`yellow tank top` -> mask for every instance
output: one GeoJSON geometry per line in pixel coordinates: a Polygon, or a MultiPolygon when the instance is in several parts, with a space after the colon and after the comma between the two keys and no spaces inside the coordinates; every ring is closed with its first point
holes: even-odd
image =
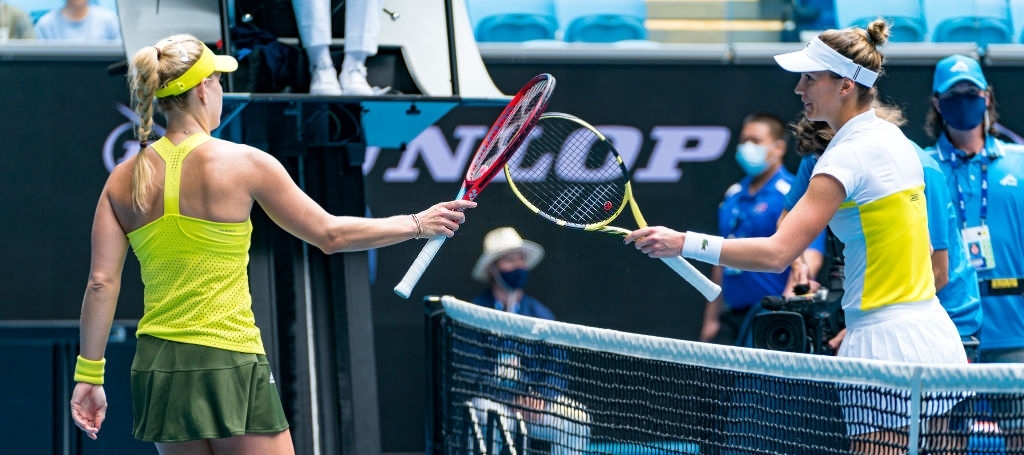
{"type": "Polygon", "coordinates": [[[247,273],[248,255],[252,229],[250,219],[240,223],[220,223],[184,216],[179,213],[179,192],[182,163],[191,151],[213,138],[199,132],[176,146],[164,137],[151,145],[166,163],[164,191],[164,214],[156,220],[128,234],[129,241],[140,263],[144,290],[144,313],[137,330],[137,335],[149,335],[168,340],[248,353],[265,354],[260,335],[252,312],[247,273]]]}

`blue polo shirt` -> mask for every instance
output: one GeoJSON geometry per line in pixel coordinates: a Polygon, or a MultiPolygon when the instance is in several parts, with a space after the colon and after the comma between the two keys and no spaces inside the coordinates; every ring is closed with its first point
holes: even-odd
{"type": "MultiPolygon", "coordinates": [[[[987,138],[985,150],[969,158],[954,148],[944,134],[927,151],[938,163],[945,175],[947,186],[954,204],[954,213],[957,217],[957,233],[965,226],[977,226],[982,224],[982,167],[987,168],[987,214],[983,222],[989,228],[995,261],[995,269],[976,272],[980,280],[1024,277],[1024,192],[1024,146],[1002,142],[992,137],[987,138]],[[963,201],[963,212],[957,207],[963,201]]],[[[980,350],[1024,348],[1024,296],[1018,295],[981,297],[983,317],[980,350]]]]}
{"type": "Polygon", "coordinates": [[[935,294],[956,326],[961,336],[975,335],[982,326],[982,311],[977,282],[977,271],[970,265],[965,246],[957,223],[955,207],[946,184],[944,175],[937,162],[915,144],[918,154],[923,166],[928,218],[929,236],[932,248],[936,250],[947,250],[948,260],[948,283],[935,294]]]}
{"type": "Polygon", "coordinates": [[[63,16],[62,12],[63,6],[57,6],[39,18],[34,27],[35,38],[42,40],[99,41],[112,42],[121,41],[121,28],[117,13],[109,9],[96,5],[89,5],[87,16],[80,21],[72,21],[63,16]]]}
{"type": "MultiPolygon", "coordinates": [[[[749,189],[752,178],[748,175],[728,189],[719,208],[719,234],[726,238],[769,237],[775,233],[777,222],[783,208],[786,194],[790,192],[794,176],[780,166],[778,171],[767,181],[757,193],[750,194],[749,189]]],[[[747,309],[760,302],[763,297],[780,295],[784,290],[790,269],[781,273],[753,272],[723,267],[722,295],[725,305],[732,310],[740,310],[747,309]]],[[[824,236],[820,235],[811,247],[820,250],[824,250],[824,236]]]]}
{"type": "Polygon", "coordinates": [[[786,194],[785,199],[784,209],[791,212],[799,199],[806,193],[813,171],[813,169],[818,160],[819,156],[815,154],[810,154],[803,157],[799,164],[797,172],[792,183],[790,191],[786,194]]]}
{"type": "MultiPolygon", "coordinates": [[[[520,353],[521,370],[519,374],[519,385],[531,385],[535,392],[551,400],[567,387],[568,381],[563,372],[567,354],[565,350],[555,347],[537,345],[509,340],[500,340],[487,333],[473,333],[466,336],[476,340],[458,348],[467,352],[472,356],[476,356],[478,361],[470,363],[473,369],[490,373],[493,363],[500,360],[494,356],[499,352],[512,353],[520,353]]],[[[548,320],[556,320],[555,315],[549,308],[535,298],[524,293],[513,312],[519,315],[548,320]]],[[[502,304],[498,301],[489,287],[471,301],[475,305],[502,311],[506,311],[502,304]]],[[[490,379],[485,374],[478,381],[486,381],[490,379]]]]}

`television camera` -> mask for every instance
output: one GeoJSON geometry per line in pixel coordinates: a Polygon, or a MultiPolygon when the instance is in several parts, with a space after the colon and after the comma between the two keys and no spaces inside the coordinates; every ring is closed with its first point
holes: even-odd
{"type": "Polygon", "coordinates": [[[841,300],[842,290],[831,291],[825,287],[814,293],[786,298],[778,296],[765,296],[761,302],[762,308],[770,312],[755,316],[752,323],[754,348],[791,352],[829,355],[835,355],[834,351],[827,342],[839,333],[845,326],[841,308],[841,300]]]}

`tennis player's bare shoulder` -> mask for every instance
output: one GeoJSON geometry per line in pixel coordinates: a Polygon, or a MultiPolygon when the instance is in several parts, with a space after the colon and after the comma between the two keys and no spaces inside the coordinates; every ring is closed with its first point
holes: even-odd
{"type": "Polygon", "coordinates": [[[254,170],[262,172],[269,171],[278,171],[283,170],[283,166],[279,160],[271,154],[260,149],[246,144],[233,144],[236,150],[239,155],[239,159],[243,160],[248,164],[254,167],[254,170]]]}
{"type": "Polygon", "coordinates": [[[248,145],[218,140],[216,147],[217,158],[223,164],[228,164],[223,170],[237,176],[242,181],[248,182],[250,194],[255,194],[261,188],[268,185],[272,186],[281,184],[283,179],[291,180],[283,164],[274,156],[258,148],[248,145]]]}
{"type": "Polygon", "coordinates": [[[130,199],[132,175],[135,160],[138,159],[138,155],[134,155],[117,164],[108,176],[104,191],[110,196],[119,200],[123,199],[125,200],[130,199]]]}
{"type": "Polygon", "coordinates": [[[193,153],[200,155],[202,160],[208,160],[212,163],[217,163],[217,167],[224,167],[236,170],[244,170],[250,168],[255,165],[258,165],[259,161],[268,157],[272,159],[268,154],[252,146],[214,138],[214,139],[199,146],[193,153]]]}
{"type": "Polygon", "coordinates": [[[258,160],[268,158],[274,159],[269,154],[255,147],[245,144],[237,143],[220,139],[213,139],[212,144],[216,148],[216,152],[226,158],[233,160],[239,160],[243,161],[258,160]]]}
{"type": "Polygon", "coordinates": [[[108,191],[112,191],[118,194],[125,193],[130,193],[131,189],[133,175],[135,171],[136,161],[144,158],[148,160],[151,172],[151,181],[162,182],[162,178],[164,169],[163,159],[150,148],[145,155],[134,154],[126,158],[121,162],[116,165],[109,175],[106,184],[108,191]]]}

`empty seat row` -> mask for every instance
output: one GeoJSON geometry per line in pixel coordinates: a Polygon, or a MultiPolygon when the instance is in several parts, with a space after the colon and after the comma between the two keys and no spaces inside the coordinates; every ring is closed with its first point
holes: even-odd
{"type": "Polygon", "coordinates": [[[648,36],[644,23],[647,17],[645,0],[467,0],[467,7],[477,42],[521,42],[535,40],[562,40],[568,42],[615,42],[627,40],[644,40],[648,36]]]}
{"type": "Polygon", "coordinates": [[[1024,43],[1024,0],[835,0],[835,15],[838,27],[859,26],[863,27],[879,16],[888,19],[892,25],[891,42],[975,42],[982,46],[992,43],[1024,43]]]}

